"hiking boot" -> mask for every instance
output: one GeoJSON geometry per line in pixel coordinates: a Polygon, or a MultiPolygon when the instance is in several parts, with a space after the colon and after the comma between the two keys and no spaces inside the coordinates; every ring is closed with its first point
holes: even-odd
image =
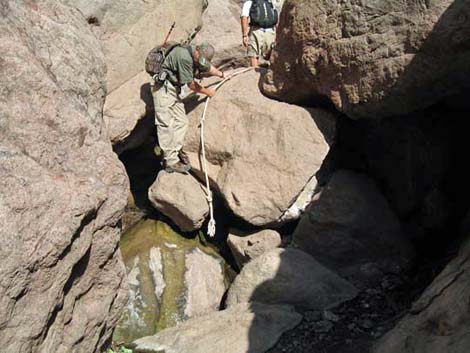
{"type": "Polygon", "coordinates": [[[186,165],[190,166],[190,161],[188,156],[184,150],[182,149],[178,152],[178,156],[181,162],[186,165]]]}
{"type": "Polygon", "coordinates": [[[178,172],[178,173],[187,174],[191,168],[190,166],[185,164],[181,162],[177,162],[177,163],[170,165],[166,165],[165,167],[165,171],[169,173],[178,172]]]}

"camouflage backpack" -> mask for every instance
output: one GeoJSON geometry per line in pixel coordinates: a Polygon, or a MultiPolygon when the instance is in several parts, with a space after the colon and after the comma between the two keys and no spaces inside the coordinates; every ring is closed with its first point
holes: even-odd
{"type": "Polygon", "coordinates": [[[171,50],[180,45],[180,43],[174,42],[167,42],[166,44],[158,46],[154,48],[149,52],[145,61],[145,69],[148,74],[152,76],[160,74],[164,62],[171,50]]]}

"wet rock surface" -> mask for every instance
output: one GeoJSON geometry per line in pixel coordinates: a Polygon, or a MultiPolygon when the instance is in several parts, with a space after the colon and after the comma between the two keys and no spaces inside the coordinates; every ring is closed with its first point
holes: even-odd
{"type": "Polygon", "coordinates": [[[114,334],[114,342],[128,344],[137,338],[154,334],[168,327],[172,327],[190,318],[217,311],[226,288],[224,261],[215,250],[201,245],[197,239],[186,239],[176,233],[168,226],[161,222],[150,220],[145,220],[140,222],[126,233],[121,241],[121,250],[128,274],[128,280],[130,288],[129,300],[114,334]]]}

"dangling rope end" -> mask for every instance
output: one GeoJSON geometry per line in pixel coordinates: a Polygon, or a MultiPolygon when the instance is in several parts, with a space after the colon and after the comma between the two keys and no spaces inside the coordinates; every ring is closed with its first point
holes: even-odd
{"type": "Polygon", "coordinates": [[[216,227],[216,223],[214,219],[210,219],[209,223],[208,224],[208,228],[207,233],[210,237],[214,237],[215,235],[216,227]]]}

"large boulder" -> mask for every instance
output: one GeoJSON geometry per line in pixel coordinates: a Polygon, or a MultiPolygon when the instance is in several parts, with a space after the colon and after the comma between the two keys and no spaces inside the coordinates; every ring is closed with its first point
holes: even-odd
{"type": "Polygon", "coordinates": [[[205,192],[201,184],[189,174],[169,173],[161,171],[158,175],[156,180],[149,189],[148,196],[153,206],[159,211],[167,216],[183,231],[192,231],[200,229],[205,219],[209,212],[209,207],[205,192]]]}
{"type": "Polygon", "coordinates": [[[281,235],[276,231],[268,229],[249,234],[235,230],[231,230],[228,236],[227,241],[232,253],[239,268],[242,268],[246,263],[270,250],[280,247],[282,243],[281,235]]]}
{"type": "Polygon", "coordinates": [[[215,54],[212,63],[217,66],[222,64],[226,64],[230,63],[238,66],[247,62],[245,58],[245,50],[242,44],[242,40],[240,20],[240,13],[241,9],[240,1],[236,0],[211,0],[202,18],[203,26],[196,39],[199,41],[207,41],[215,46],[215,54]]]}
{"type": "Polygon", "coordinates": [[[174,326],[189,318],[203,315],[218,310],[225,290],[224,261],[215,251],[199,244],[198,239],[186,239],[177,234],[168,226],[163,223],[150,220],[146,220],[139,223],[125,234],[121,242],[121,251],[127,270],[130,289],[127,307],[124,311],[114,335],[114,342],[122,342],[127,344],[138,338],[154,334],[168,327],[174,326]]]}
{"type": "Polygon", "coordinates": [[[302,218],[294,232],[293,239],[294,244],[311,255],[321,263],[342,276],[351,279],[358,284],[369,280],[374,281],[380,279],[383,274],[389,272],[396,273],[405,268],[409,263],[412,253],[409,242],[402,234],[400,222],[391,209],[374,182],[367,176],[346,170],[341,170],[334,173],[330,181],[322,191],[318,200],[312,203],[302,218]]]}
{"type": "Polygon", "coordinates": [[[470,313],[468,309],[470,304],[470,261],[468,256],[470,249],[468,245],[462,250],[460,255],[451,262],[447,266],[413,305],[410,311],[376,346],[373,352],[378,353],[467,353],[470,345],[469,327],[470,321],[470,313]]]}
{"type": "Polygon", "coordinates": [[[226,304],[230,307],[239,303],[254,302],[260,302],[268,304],[287,304],[292,305],[301,310],[321,310],[333,307],[343,302],[354,298],[357,294],[356,288],[333,272],[327,269],[316,261],[309,254],[297,249],[289,248],[287,249],[274,249],[256,258],[244,266],[241,272],[235,279],[228,292],[226,304]]]}
{"type": "Polygon", "coordinates": [[[56,1],[6,1],[0,7],[0,47],[1,53],[0,114],[0,346],[2,351],[14,353],[55,352],[103,352],[127,299],[125,273],[118,246],[120,234],[119,223],[126,201],[128,182],[123,168],[113,153],[104,128],[102,113],[105,91],[105,61],[99,42],[87,26],[79,12],[56,1]]]}
{"type": "MultiPolygon", "coordinates": [[[[294,203],[303,189],[319,170],[329,150],[329,143],[334,135],[335,125],[335,116],[320,109],[308,109],[272,100],[262,95],[258,86],[260,74],[252,70],[235,77],[222,86],[215,97],[210,102],[205,121],[205,144],[209,176],[214,188],[219,191],[232,211],[246,221],[254,225],[278,225],[280,220],[294,203]]],[[[191,96],[187,103],[190,119],[190,123],[185,149],[189,154],[194,171],[201,176],[200,141],[200,130],[198,126],[204,107],[196,96],[191,96]]]]}
{"type": "Polygon", "coordinates": [[[179,41],[187,39],[188,35],[202,26],[202,14],[207,4],[207,0],[199,0],[177,1],[173,0],[157,1],[125,0],[64,0],[64,2],[79,9],[100,41],[104,50],[107,67],[107,85],[108,95],[104,111],[110,139],[119,152],[136,147],[145,141],[145,137],[152,132],[153,118],[151,113],[153,106],[149,89],[149,76],[144,71],[144,64],[146,56],[150,49],[162,43],[173,22],[175,22],[175,27],[169,39],[179,41]],[[144,116],[148,118],[143,121],[144,116]]]}
{"type": "Polygon", "coordinates": [[[106,125],[108,129],[109,138],[114,147],[115,151],[120,154],[125,151],[138,147],[144,143],[151,134],[155,132],[154,104],[151,92],[150,77],[144,70],[107,95],[104,107],[104,117],[106,125]]]}
{"type": "Polygon", "coordinates": [[[443,0],[428,2],[415,0],[405,2],[399,0],[366,2],[350,1],[286,0],[278,31],[278,38],[271,71],[264,84],[266,94],[288,102],[320,101],[326,97],[341,111],[352,117],[374,118],[404,114],[433,104],[447,97],[455,96],[454,100],[467,100],[466,95],[457,95],[470,87],[470,51],[466,43],[470,42],[470,22],[464,17],[470,10],[470,3],[466,1],[443,0]]]}
{"type": "Polygon", "coordinates": [[[264,353],[275,344],[283,332],[294,328],[303,317],[287,305],[277,306],[253,303],[251,304],[240,304],[226,310],[189,320],[176,327],[164,330],[154,336],[144,337],[133,342],[132,346],[134,353],[179,353],[183,352],[202,353],[247,353],[264,353]]]}

